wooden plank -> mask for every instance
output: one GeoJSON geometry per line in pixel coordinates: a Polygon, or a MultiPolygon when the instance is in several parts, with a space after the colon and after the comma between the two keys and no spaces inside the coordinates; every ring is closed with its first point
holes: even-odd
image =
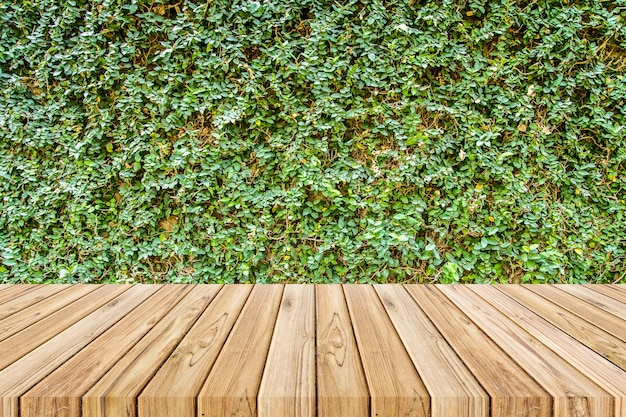
{"type": "Polygon", "coordinates": [[[0,284],[0,292],[5,289],[11,286],[11,284],[0,284]]]}
{"type": "Polygon", "coordinates": [[[313,286],[290,284],[285,286],[263,375],[257,399],[259,417],[285,416],[302,417],[314,417],[316,411],[315,334],[315,291],[313,286]]]}
{"type": "Polygon", "coordinates": [[[342,417],[346,416],[365,417],[369,415],[369,396],[366,382],[354,336],[344,294],[341,285],[333,284],[326,285],[316,285],[316,323],[317,345],[317,403],[318,417],[342,417]]]}
{"type": "Polygon", "coordinates": [[[581,343],[590,348],[626,371],[626,345],[620,340],[611,335],[576,315],[564,309],[535,293],[522,286],[510,285],[512,286],[503,285],[496,288],[508,295],[512,298],[536,313],[555,326],[568,334],[581,343]]]}
{"type": "Polygon", "coordinates": [[[621,319],[605,312],[597,307],[581,301],[579,298],[559,290],[555,287],[551,285],[526,285],[528,289],[540,295],[555,304],[586,320],[601,329],[626,342],[626,323],[621,319]]]}
{"type": "Polygon", "coordinates": [[[242,311],[198,396],[198,416],[207,417],[257,417],[257,394],[270,343],[273,330],[284,287],[283,285],[255,285],[242,311]]]}
{"type": "Polygon", "coordinates": [[[0,305],[0,320],[4,319],[53,295],[62,291],[69,289],[72,285],[43,285],[34,288],[26,293],[15,297],[7,301],[0,305]]]}
{"type": "Polygon", "coordinates": [[[0,293],[0,307],[11,301],[13,299],[19,297],[32,291],[42,286],[41,285],[21,284],[19,285],[13,285],[1,292],[0,293]]]}
{"type": "Polygon", "coordinates": [[[584,287],[592,289],[593,291],[601,293],[614,299],[622,303],[626,303],[626,291],[621,291],[620,286],[616,285],[609,285],[587,284],[589,285],[584,285],[584,287]]]}
{"type": "Polygon", "coordinates": [[[553,416],[558,417],[570,417],[595,416],[614,417],[613,398],[596,384],[562,358],[514,323],[492,306],[463,286],[441,286],[436,287],[441,291],[514,360],[526,370],[553,398],[553,416]]]}
{"type": "Polygon", "coordinates": [[[83,319],[21,358],[0,372],[2,408],[0,410],[0,417],[18,417],[18,400],[21,395],[105,331],[157,290],[161,286],[153,285],[144,285],[133,287],[83,319]]]}
{"type": "Polygon", "coordinates": [[[196,398],[238,316],[252,289],[252,285],[227,285],[218,294],[169,358],[151,380],[138,398],[138,416],[183,417],[196,417],[196,398]]]}
{"type": "Polygon", "coordinates": [[[0,342],[0,352],[4,352],[0,357],[0,369],[3,369],[54,337],[97,309],[131,288],[131,286],[114,285],[116,286],[104,286],[52,314],[8,338],[0,342]]]}
{"type": "Polygon", "coordinates": [[[626,372],[587,347],[583,345],[530,310],[510,298],[490,285],[471,285],[470,289],[492,305],[532,335],[582,372],[608,392],[615,397],[616,417],[626,417],[626,372]]]}
{"type": "MultiPolygon", "coordinates": [[[[574,285],[556,284],[555,287],[562,291],[564,291],[598,308],[624,320],[626,320],[626,304],[608,296],[592,290],[591,288],[581,285],[574,285]]],[[[626,326],[626,322],[624,322],[623,326],[626,326]]]]}
{"type": "Polygon", "coordinates": [[[417,373],[409,356],[397,334],[377,295],[372,286],[343,285],[349,311],[371,397],[371,416],[430,416],[430,396],[417,373]]]}
{"type": "Polygon", "coordinates": [[[431,409],[432,417],[465,416],[487,417],[489,413],[489,398],[479,383],[448,344],[426,315],[417,305],[403,286],[399,285],[385,285],[374,285],[384,306],[431,397],[431,409]]]}
{"type": "Polygon", "coordinates": [[[69,290],[58,293],[40,302],[14,314],[0,321],[0,342],[52,314],[62,308],[91,292],[95,291],[101,285],[76,285],[69,290]]]}
{"type": "Polygon", "coordinates": [[[492,401],[492,416],[547,416],[597,416],[626,417],[626,335],[624,322],[626,291],[615,286],[552,286],[525,288],[482,286],[440,288],[384,285],[357,287],[350,301],[352,288],[333,286],[231,286],[222,288],[188,319],[178,319],[188,310],[173,311],[197,290],[191,290],[181,302],[165,295],[174,285],[141,297],[132,286],[74,286],[55,293],[51,286],[28,286],[17,292],[7,285],[0,293],[10,292],[8,315],[0,320],[0,417],[21,415],[61,417],[99,415],[185,417],[314,415],[325,416],[406,415],[485,415],[486,406],[477,403],[492,401]],[[493,348],[521,369],[518,375],[493,358],[493,348]],[[424,391],[420,394],[402,380],[403,372],[412,374],[424,391]],[[88,396],[100,383],[108,393],[100,397],[88,396]],[[404,396],[415,401],[415,407],[398,408],[404,396]],[[99,308],[111,300],[119,303],[103,313],[99,308]],[[90,414],[89,400],[101,408],[100,414],[90,414]],[[263,292],[252,306],[251,301],[258,287],[263,292]],[[125,387],[114,393],[119,380],[125,387]],[[112,300],[122,293],[126,301],[112,300]],[[100,323],[91,324],[90,314],[100,323]],[[610,332],[600,326],[612,326],[610,332]]]}
{"type": "Polygon", "coordinates": [[[465,364],[478,380],[491,399],[491,416],[519,416],[552,417],[552,400],[548,393],[498,346],[489,338],[462,312],[438,290],[434,286],[406,285],[405,287],[465,364]]]}
{"type": "Polygon", "coordinates": [[[83,349],[20,397],[20,417],[35,417],[53,415],[59,417],[81,417],[81,398],[114,364],[121,357],[191,290],[192,286],[186,285],[166,285],[83,349]]]}
{"type": "Polygon", "coordinates": [[[137,416],[136,398],[155,373],[169,356],[221,288],[221,285],[204,285],[195,287],[96,383],[82,398],[83,417],[98,416],[137,416]]]}

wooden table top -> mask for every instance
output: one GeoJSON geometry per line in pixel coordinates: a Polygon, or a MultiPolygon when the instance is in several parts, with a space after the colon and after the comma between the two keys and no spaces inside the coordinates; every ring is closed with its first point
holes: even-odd
{"type": "Polygon", "coordinates": [[[626,286],[622,285],[277,285],[167,285],[0,285],[0,417],[82,416],[231,417],[365,416],[392,417],[521,416],[626,417],[626,286]]]}

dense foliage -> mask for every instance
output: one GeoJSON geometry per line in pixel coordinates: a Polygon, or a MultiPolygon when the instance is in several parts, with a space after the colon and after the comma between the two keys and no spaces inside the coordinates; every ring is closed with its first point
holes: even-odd
{"type": "Polygon", "coordinates": [[[435,1],[197,0],[1,0],[0,15],[0,282],[67,282],[279,282],[616,282],[626,277],[626,76],[626,0],[449,0],[435,1]]]}

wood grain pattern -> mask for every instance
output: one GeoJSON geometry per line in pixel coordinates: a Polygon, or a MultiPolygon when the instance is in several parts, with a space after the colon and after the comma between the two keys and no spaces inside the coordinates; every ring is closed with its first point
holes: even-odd
{"type": "Polygon", "coordinates": [[[0,289],[0,413],[0,417],[293,417],[385,417],[626,417],[626,291],[623,286],[517,285],[476,285],[454,286],[412,285],[289,285],[72,285],[9,285],[0,289]]]}
{"type": "Polygon", "coordinates": [[[277,415],[289,415],[295,417],[314,417],[316,409],[315,393],[316,389],[315,382],[316,378],[315,367],[315,310],[314,287],[294,284],[290,284],[285,287],[274,329],[273,338],[269,351],[257,399],[259,417],[269,417],[277,415]]]}
{"type": "Polygon", "coordinates": [[[478,382],[459,358],[451,347],[444,341],[442,336],[426,315],[417,305],[404,287],[397,285],[374,285],[388,314],[428,391],[431,397],[431,409],[432,417],[463,416],[477,416],[487,417],[489,413],[489,398],[478,382]]]}
{"type": "Polygon", "coordinates": [[[36,304],[22,310],[0,321],[0,342],[43,319],[82,297],[96,290],[101,285],[78,285],[72,287],[71,291],[62,291],[36,304]]]}
{"type": "Polygon", "coordinates": [[[317,285],[316,290],[317,380],[317,401],[318,417],[341,417],[345,416],[364,417],[369,416],[369,398],[367,386],[343,292],[341,285],[317,285]]]}
{"type": "Polygon", "coordinates": [[[220,289],[221,285],[208,285],[195,287],[177,304],[82,397],[83,417],[98,417],[122,415],[127,416],[137,416],[136,398],[150,380],[152,376],[171,353],[220,289]]]}
{"type": "Polygon", "coordinates": [[[370,286],[343,285],[344,291],[354,330],[355,335],[371,397],[371,415],[384,417],[389,416],[401,416],[428,417],[430,413],[430,396],[415,369],[412,362],[383,307],[374,289],[370,286]]]}
{"type": "Polygon", "coordinates": [[[1,320],[10,316],[29,306],[33,305],[56,293],[63,291],[71,287],[71,285],[42,285],[34,288],[26,293],[0,304],[0,320],[1,320]]]}
{"type": "Polygon", "coordinates": [[[14,299],[30,292],[40,287],[40,285],[33,285],[29,284],[27,285],[15,285],[8,288],[0,292],[0,308],[8,302],[14,299]]]}
{"type": "Polygon", "coordinates": [[[478,285],[467,287],[473,292],[479,295],[486,301],[491,304],[525,330],[585,374],[615,398],[616,417],[626,417],[626,373],[616,366],[543,319],[538,315],[510,298],[495,288],[496,286],[478,285]]]}
{"type": "MultiPolygon", "coordinates": [[[[623,320],[626,320],[626,309],[623,303],[610,297],[595,291],[587,287],[579,285],[573,285],[557,284],[553,286],[560,290],[572,295],[590,304],[623,320]]],[[[626,327],[626,321],[622,324],[626,327]]]]}
{"type": "Polygon", "coordinates": [[[234,327],[198,396],[198,416],[205,417],[255,417],[257,413],[257,404],[256,399],[271,339],[273,329],[284,288],[284,285],[256,285],[246,303],[234,327]]]}
{"type": "Polygon", "coordinates": [[[610,297],[622,303],[626,303],[626,291],[621,291],[619,285],[583,285],[585,287],[610,297]]]}
{"type": "Polygon", "coordinates": [[[139,416],[180,417],[195,417],[197,408],[195,399],[201,388],[252,289],[251,285],[229,285],[222,289],[168,359],[154,376],[138,398],[139,416]]]}
{"type": "Polygon", "coordinates": [[[167,286],[162,288],[87,346],[23,395],[20,401],[20,417],[31,417],[53,416],[60,417],[81,417],[81,397],[114,365],[118,358],[122,356],[191,290],[191,286],[167,286]]]}
{"type": "Polygon", "coordinates": [[[609,334],[576,315],[566,310],[522,286],[498,286],[497,289],[508,295],[512,298],[533,311],[555,326],[568,334],[579,342],[595,351],[622,369],[626,371],[626,347],[622,341],[609,334]]]}
{"type": "Polygon", "coordinates": [[[481,384],[491,399],[492,415],[506,416],[552,417],[552,400],[549,394],[499,347],[489,338],[460,310],[453,304],[438,290],[432,286],[407,285],[405,286],[418,304],[436,326],[447,341],[481,384]]]}
{"type": "Polygon", "coordinates": [[[0,369],[5,368],[9,365],[63,331],[97,309],[131,288],[131,286],[104,286],[59,310],[29,327],[0,342],[0,352],[4,352],[0,357],[0,369]]]}
{"type": "Polygon", "coordinates": [[[532,376],[553,398],[553,417],[577,417],[596,416],[613,417],[615,413],[612,397],[578,370],[521,328],[507,318],[492,306],[483,302],[481,298],[472,293],[465,290],[461,290],[456,286],[437,286],[440,290],[493,340],[514,360],[532,376]]]}
{"type": "Polygon", "coordinates": [[[134,286],[48,341],[13,363],[0,372],[0,379],[2,383],[0,417],[18,417],[18,400],[21,395],[84,347],[156,291],[160,287],[155,285],[145,286],[134,286]]]}
{"type": "Polygon", "coordinates": [[[606,313],[599,308],[586,302],[581,302],[581,300],[575,296],[560,290],[552,285],[545,285],[537,286],[529,285],[525,287],[547,299],[553,303],[560,306],[582,318],[599,328],[626,342],[626,323],[622,319],[606,313]]]}

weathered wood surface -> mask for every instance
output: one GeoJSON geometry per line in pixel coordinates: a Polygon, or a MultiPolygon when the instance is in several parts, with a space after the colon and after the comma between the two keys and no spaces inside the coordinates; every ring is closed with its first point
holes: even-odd
{"type": "Polygon", "coordinates": [[[626,304],[626,285],[585,285],[585,287],[593,290],[593,291],[601,293],[613,298],[626,304]]]}
{"type": "Polygon", "coordinates": [[[0,417],[219,417],[336,417],[341,416],[458,417],[626,417],[626,291],[623,285],[496,285],[438,286],[402,285],[290,285],[106,285],[0,285],[0,417]]]}
{"type": "Polygon", "coordinates": [[[319,417],[363,416],[368,414],[369,395],[367,385],[355,339],[353,330],[344,295],[339,285],[317,285],[316,290],[316,319],[317,385],[317,408],[319,417]]]}
{"type": "Polygon", "coordinates": [[[265,366],[257,400],[258,406],[258,416],[268,416],[284,415],[314,417],[316,408],[315,363],[315,311],[314,286],[307,286],[290,284],[285,287],[274,329],[273,335],[265,366]]]}
{"type": "Polygon", "coordinates": [[[252,417],[257,415],[257,395],[265,364],[284,288],[282,285],[268,286],[257,285],[253,290],[215,363],[198,396],[198,415],[205,417],[252,417]]]}
{"type": "Polygon", "coordinates": [[[430,411],[430,400],[429,395],[414,366],[381,303],[372,287],[346,286],[345,293],[360,354],[371,398],[371,414],[375,416],[410,416],[421,417],[428,416],[430,411]]]}

